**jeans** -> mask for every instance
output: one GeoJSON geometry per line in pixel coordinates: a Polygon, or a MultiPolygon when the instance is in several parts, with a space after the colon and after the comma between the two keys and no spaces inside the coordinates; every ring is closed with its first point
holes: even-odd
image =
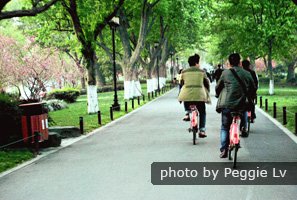
{"type": "Polygon", "coordinates": [[[191,102],[184,102],[184,107],[187,115],[188,114],[191,112],[190,107],[190,105],[196,105],[197,108],[199,112],[199,130],[203,132],[207,131],[206,130],[205,126],[206,124],[206,115],[205,106],[205,102],[202,102],[195,101],[191,102]]]}
{"type": "Polygon", "coordinates": [[[223,110],[222,108],[222,119],[221,124],[222,122],[220,136],[221,142],[221,146],[220,151],[227,150],[229,145],[230,140],[229,137],[229,133],[230,127],[232,123],[232,121],[231,110],[229,109],[224,108],[223,110]]]}

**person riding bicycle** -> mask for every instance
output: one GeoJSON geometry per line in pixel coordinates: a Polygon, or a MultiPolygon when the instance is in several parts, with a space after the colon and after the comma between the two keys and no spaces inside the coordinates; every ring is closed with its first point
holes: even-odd
{"type": "Polygon", "coordinates": [[[255,86],[252,78],[249,72],[240,67],[239,68],[240,60],[240,55],[237,53],[235,53],[230,55],[228,59],[230,65],[230,69],[224,70],[221,77],[218,82],[216,86],[216,96],[218,99],[216,110],[218,113],[222,113],[222,122],[220,134],[221,141],[220,154],[220,158],[226,158],[228,154],[229,138],[229,133],[230,127],[232,120],[231,112],[244,112],[246,109],[246,96],[239,82],[231,70],[234,70],[240,78],[244,84],[247,91],[248,95],[252,96],[251,92],[255,91],[255,86]]]}
{"type": "Polygon", "coordinates": [[[186,113],[185,117],[182,119],[185,121],[190,121],[189,113],[191,112],[190,105],[196,105],[199,112],[199,137],[203,138],[206,137],[205,131],[206,131],[205,125],[206,123],[206,116],[205,103],[210,103],[209,91],[210,89],[210,84],[205,71],[200,69],[199,61],[201,57],[197,54],[189,57],[188,61],[190,68],[183,70],[181,74],[181,79],[182,87],[178,99],[180,102],[184,101],[184,106],[186,113]]]}
{"type": "MultiPolygon", "coordinates": [[[[253,103],[257,97],[256,97],[258,86],[258,79],[257,75],[255,71],[251,69],[250,64],[251,63],[247,60],[243,60],[245,61],[242,61],[242,65],[243,69],[244,69],[250,73],[254,81],[255,87],[256,87],[254,92],[254,96],[252,96],[252,97],[253,103]]],[[[255,106],[254,104],[251,110],[251,123],[253,123],[255,118],[256,118],[255,110],[255,106]]]]}

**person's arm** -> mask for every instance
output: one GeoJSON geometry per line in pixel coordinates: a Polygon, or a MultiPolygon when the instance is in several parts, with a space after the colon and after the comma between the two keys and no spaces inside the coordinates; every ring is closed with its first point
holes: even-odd
{"type": "Polygon", "coordinates": [[[210,83],[206,73],[204,73],[203,83],[205,87],[209,92],[210,90],[210,83]]]}
{"type": "Polygon", "coordinates": [[[181,88],[184,84],[183,75],[183,72],[181,72],[180,77],[180,82],[181,88]]]}

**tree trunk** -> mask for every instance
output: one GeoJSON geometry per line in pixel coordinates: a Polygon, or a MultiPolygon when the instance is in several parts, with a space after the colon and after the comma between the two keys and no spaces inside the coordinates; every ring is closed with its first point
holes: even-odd
{"type": "Polygon", "coordinates": [[[97,86],[100,87],[104,86],[105,84],[105,78],[103,74],[102,70],[99,66],[98,63],[96,67],[97,86]]]}
{"type": "Polygon", "coordinates": [[[85,77],[84,74],[81,78],[81,85],[82,89],[86,89],[86,86],[85,77]]]}
{"type": "Polygon", "coordinates": [[[297,59],[294,59],[296,60],[287,64],[288,68],[287,78],[287,82],[290,82],[295,79],[295,68],[297,63],[297,59]]]}
{"type": "Polygon", "coordinates": [[[273,77],[272,62],[272,51],[273,43],[273,39],[271,39],[273,38],[269,39],[268,46],[268,67],[270,80],[269,83],[269,94],[272,95],[274,94],[274,81],[273,77]]]}
{"type": "Polygon", "coordinates": [[[86,46],[88,47],[84,47],[84,49],[82,52],[84,56],[87,65],[88,77],[87,97],[88,99],[88,113],[91,114],[97,113],[99,111],[98,98],[97,94],[96,77],[96,59],[95,52],[91,46],[91,45],[86,46]]]}

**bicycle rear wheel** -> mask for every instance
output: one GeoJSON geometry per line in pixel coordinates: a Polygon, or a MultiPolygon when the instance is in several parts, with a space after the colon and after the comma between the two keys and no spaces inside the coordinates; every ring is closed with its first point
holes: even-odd
{"type": "Polygon", "coordinates": [[[234,147],[234,151],[233,164],[233,168],[236,168],[237,166],[237,155],[239,148],[239,144],[236,144],[234,147]]]}
{"type": "Polygon", "coordinates": [[[198,132],[195,127],[194,129],[193,127],[193,145],[196,145],[196,140],[197,132],[198,132]]]}

